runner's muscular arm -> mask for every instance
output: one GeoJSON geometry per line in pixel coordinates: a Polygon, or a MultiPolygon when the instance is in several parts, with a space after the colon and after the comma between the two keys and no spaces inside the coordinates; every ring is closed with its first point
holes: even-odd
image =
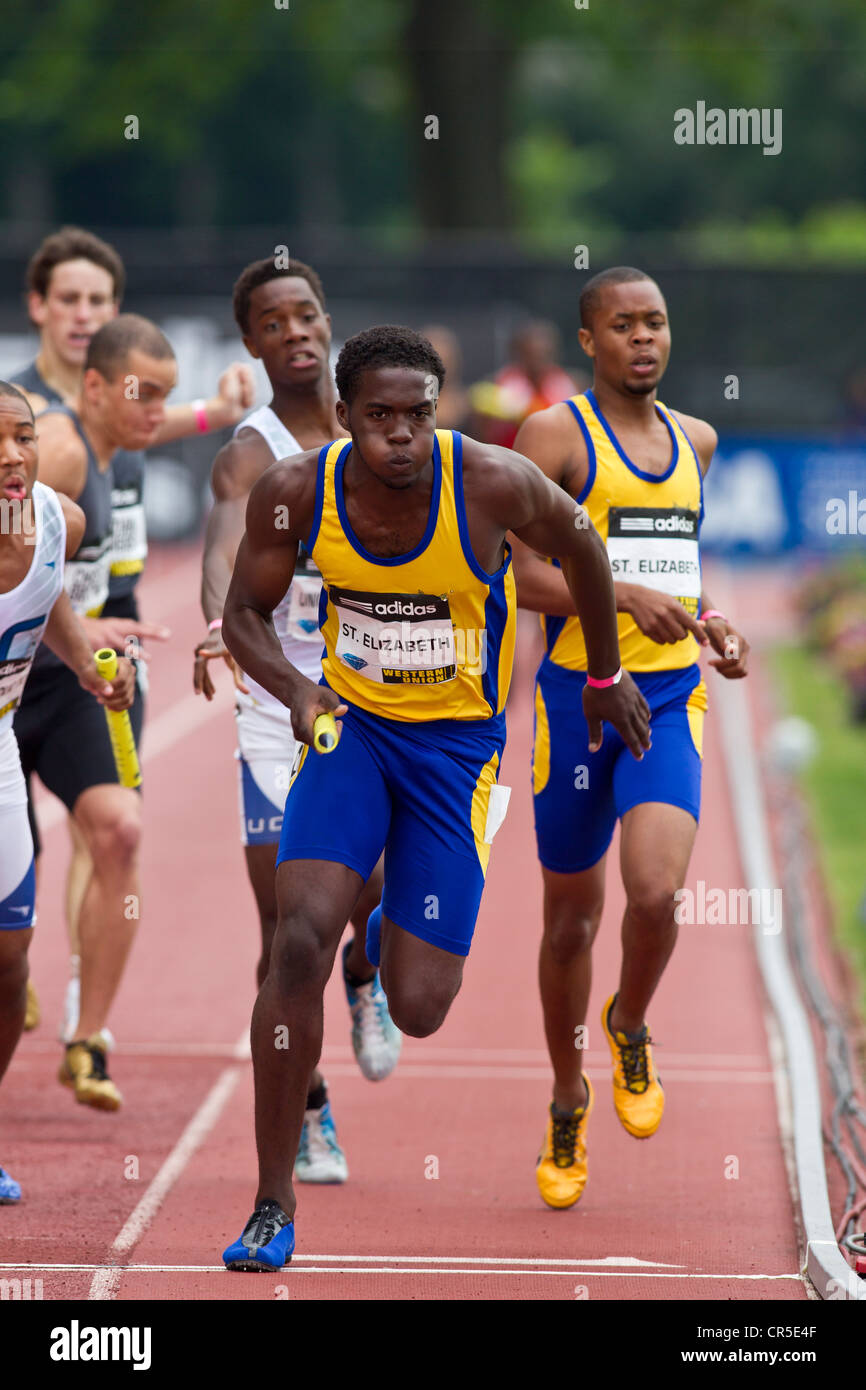
{"type": "MultiPolygon", "coordinates": [[[[212,468],[211,483],[215,501],[207,522],[202,567],[201,606],[207,624],[221,618],[239,545],[244,535],[245,513],[250,491],[254,484],[273,462],[271,451],[256,430],[247,430],[229,442],[218,452],[212,468]]],[[[193,681],[195,693],[204,693],[207,700],[212,700],[216,692],[208,664],[215,659],[223,659],[232,671],[235,688],[249,694],[241,669],[227,650],[220,627],[207,630],[205,638],[195,647],[193,681]]]]}
{"type": "MultiPolygon", "coordinates": [[[[713,618],[701,624],[719,660],[710,660],[708,664],[718,670],[721,675],[729,679],[737,679],[746,676],[749,643],[725,618],[713,618]]],[[[702,474],[705,478],[711,464],[718,441],[716,430],[706,422],[696,417],[687,416],[677,412],[675,416],[690,440],[697,455],[702,474]]],[[[700,613],[713,610],[714,606],[706,590],[701,590],[700,613]]]]}
{"type": "Polygon", "coordinates": [[[38,480],[75,502],[85,487],[87,471],[87,457],[85,447],[68,416],[52,412],[37,417],[36,426],[39,455],[38,480]]]}
{"type": "MultiPolygon", "coordinates": [[[[533,461],[549,479],[575,498],[585,484],[588,471],[585,443],[568,405],[562,403],[529,416],[521,426],[514,442],[514,450],[533,461]]],[[[571,616],[577,612],[562,571],[513,536],[514,566],[518,603],[522,608],[551,615],[571,616]]]]}
{"type": "MultiPolygon", "coordinates": [[[[585,634],[589,675],[601,680],[615,674],[620,668],[614,587],[606,550],[585,511],[561,487],[557,487],[533,462],[511,451],[489,448],[485,452],[494,466],[487,469],[485,509],[489,516],[534,550],[558,557],[585,634]]],[[[602,743],[602,720],[610,720],[636,758],[644,756],[642,750],[649,747],[649,707],[628,673],[623,671],[619,683],[602,688],[585,687],[583,705],[590,732],[590,751],[595,751],[602,743]]]]}
{"type": "Polygon", "coordinates": [[[246,507],[251,489],[274,460],[269,448],[256,432],[250,431],[230,441],[220,449],[214,461],[211,478],[214,505],[208,518],[202,567],[201,605],[207,623],[222,615],[238,548],[244,533],[246,507]]]}
{"type": "MultiPolygon", "coordinates": [[[[232,363],[220,377],[216,395],[203,403],[209,431],[232,427],[240,421],[255,402],[255,381],[251,368],[246,363],[232,363]]],[[[191,403],[170,405],[166,408],[164,420],[155,437],[153,444],[163,443],[199,433],[198,416],[191,403]]]]}
{"type": "Polygon", "coordinates": [[[311,743],[314,717],[321,712],[345,713],[346,707],[332,691],[309,680],[285,659],[271,616],[292,583],[299,543],[308,536],[313,517],[318,449],[273,464],[252,488],[246,512],[246,532],[240,544],[224,608],[222,632],[227,648],[243,670],[291,710],[293,732],[300,741],[311,743]],[[275,525],[283,507],[288,509],[288,527],[275,525]]]}
{"type": "MultiPolygon", "coordinates": [[[[93,694],[102,705],[113,710],[129,709],[133,701],[135,690],[135,670],[130,661],[122,657],[118,661],[117,677],[109,684],[98,672],[92,647],[83,623],[76,614],[65,591],[61,591],[52,608],[43,636],[44,643],[74,672],[83,688],[93,694]]],[[[83,533],[83,514],[76,508],[82,518],[81,528],[83,533]]]]}
{"type": "Polygon", "coordinates": [[[57,498],[64,516],[66,527],[66,537],[65,558],[70,559],[77,551],[83,539],[86,523],[84,512],[76,503],[72,501],[63,493],[57,493],[57,498]]]}

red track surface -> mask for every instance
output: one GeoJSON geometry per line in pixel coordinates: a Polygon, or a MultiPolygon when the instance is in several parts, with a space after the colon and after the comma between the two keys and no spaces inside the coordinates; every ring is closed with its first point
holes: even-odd
{"type": "MultiPolygon", "coordinates": [[[[143,587],[145,616],[170,622],[174,640],[153,653],[145,774],[144,899],[140,937],[110,1023],[120,1043],[111,1068],[127,1102],[116,1116],[79,1107],[54,1078],[60,1050],[54,1039],[67,975],[61,896],[68,835],[49,797],[40,914],[30,960],[45,1014],[40,1030],[25,1036],[0,1093],[0,1159],[25,1187],[20,1207],[0,1209],[0,1274],[42,1277],[45,1298],[259,1299],[804,1299],[765,1030],[762,991],[747,926],[686,926],[649,1017],[668,1103],[664,1123],[652,1141],[636,1142],[619,1127],[611,1101],[609,1060],[597,1015],[617,983],[622,892],[615,871],[609,874],[608,900],[596,955],[588,1060],[598,1099],[589,1132],[590,1183],[578,1209],[556,1213],[542,1206],[533,1173],[551,1091],[535,977],[541,906],[528,777],[534,646],[528,623],[512,702],[503,780],[514,788],[509,815],[497,839],[464,988],[438,1036],[407,1041],[396,1074],[375,1086],[362,1078],[352,1058],[342,986],[334,979],[328,987],[323,1065],[351,1178],[343,1188],[300,1188],[296,1261],[279,1276],[228,1275],[219,1254],[247,1220],[255,1187],[251,1065],[232,1055],[249,1024],[258,928],[239,842],[229,674],[220,672],[221,699],[209,708],[191,695],[191,651],[202,630],[197,603],[197,549],[155,555],[143,587]],[[173,1150],[177,1168],[161,1203],[137,1206],[173,1150]],[[199,1147],[175,1149],[194,1115],[204,1129],[199,1147]],[[136,1207],[133,1236],[111,1249],[136,1207]]],[[[689,876],[726,889],[741,882],[719,738],[711,712],[706,737],[704,813],[689,876]]]]}

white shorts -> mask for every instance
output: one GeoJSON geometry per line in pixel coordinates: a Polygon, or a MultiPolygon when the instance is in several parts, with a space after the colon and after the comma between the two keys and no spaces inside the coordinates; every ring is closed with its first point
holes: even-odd
{"type": "Polygon", "coordinates": [[[288,790],[291,770],[299,745],[292,732],[290,712],[278,704],[263,704],[239,693],[235,709],[238,745],[235,755],[238,765],[241,841],[244,846],[279,843],[282,826],[283,811],[288,790]]]}
{"type": "Polygon", "coordinates": [[[0,931],[28,928],[35,923],[35,878],[33,846],[27,811],[27,795],[16,741],[11,725],[0,732],[0,931]]]}

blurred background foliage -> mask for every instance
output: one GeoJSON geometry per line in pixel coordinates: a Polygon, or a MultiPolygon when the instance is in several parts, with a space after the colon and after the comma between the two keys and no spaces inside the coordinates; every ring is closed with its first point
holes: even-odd
{"type": "Polygon", "coordinates": [[[524,251],[543,253],[585,241],[603,259],[624,245],[663,246],[681,262],[767,267],[866,265],[866,9],[861,0],[835,0],[821,8],[809,0],[691,0],[687,6],[590,1],[585,9],[563,0],[324,0],[242,0],[50,0],[23,6],[4,0],[0,47],[0,122],[3,216],[11,229],[50,225],[59,218],[116,227],[281,225],[332,237],[338,231],[406,248],[431,235],[491,235],[524,251]],[[781,107],[784,150],[774,158],[757,147],[683,147],[673,143],[674,110],[702,100],[709,106],[781,107]],[[439,118],[439,140],[423,138],[427,115],[439,118]],[[124,139],[124,119],[138,116],[139,140],[124,139]]]}

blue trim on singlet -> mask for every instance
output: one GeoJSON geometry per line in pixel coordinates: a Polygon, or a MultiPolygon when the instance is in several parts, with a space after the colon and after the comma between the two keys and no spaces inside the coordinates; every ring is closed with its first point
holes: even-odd
{"type": "Polygon", "coordinates": [[[700,491],[699,531],[704,518],[704,475],[697,452],[687,432],[678,418],[676,418],[676,423],[683,434],[688,444],[694,457],[699,479],[700,491]]]}
{"type": "Polygon", "coordinates": [[[656,474],[642,470],[628,458],[615,436],[602,411],[591,388],[585,392],[585,396],[620,458],[633,473],[643,480],[652,483],[659,483],[668,479],[675,469],[679,460],[679,442],[671,423],[656,403],[656,414],[665,424],[672,442],[672,458],[667,470],[661,474],[656,474]]]}
{"type": "Polygon", "coordinates": [[[308,538],[304,544],[308,553],[312,557],[313,548],[317,539],[321,521],[324,499],[325,473],[325,460],[334,440],[320,449],[317,462],[317,471],[313,518],[308,538]]]}
{"type": "Polygon", "coordinates": [[[434,438],[432,457],[434,469],[434,479],[427,525],[420,541],[409,553],[389,558],[378,557],[367,551],[353,531],[347,515],[343,490],[343,469],[353,442],[349,440],[337,459],[334,472],[334,485],[338,517],[347,540],[359,556],[369,563],[385,567],[401,566],[419,557],[427,548],[433,536],[438,518],[441,494],[442,468],[438,439],[434,438]]]}
{"type": "MultiPolygon", "coordinates": [[[[0,661],[7,659],[13,638],[22,632],[36,628],[45,622],[48,615],[44,614],[37,617],[19,622],[7,628],[0,638],[0,661]]],[[[10,593],[15,593],[14,589],[3,594],[4,598],[10,593]]],[[[29,577],[32,571],[32,565],[25,578],[29,577]]],[[[16,588],[20,588],[19,584],[16,588]]]]}
{"type": "Polygon", "coordinates": [[[575,499],[577,503],[582,505],[594,485],[597,465],[595,446],[585,421],[575,402],[570,397],[566,402],[571,409],[581,429],[587,449],[589,468],[586,482],[575,499]]]}
{"type": "Polygon", "coordinates": [[[511,563],[512,551],[509,543],[505,542],[505,553],[502,565],[494,573],[489,573],[481,567],[474,554],[470,541],[463,486],[463,452],[462,448],[463,436],[456,431],[452,431],[453,450],[452,448],[455,509],[461,547],[465,560],[475,576],[490,587],[503,580],[511,563]]]}

